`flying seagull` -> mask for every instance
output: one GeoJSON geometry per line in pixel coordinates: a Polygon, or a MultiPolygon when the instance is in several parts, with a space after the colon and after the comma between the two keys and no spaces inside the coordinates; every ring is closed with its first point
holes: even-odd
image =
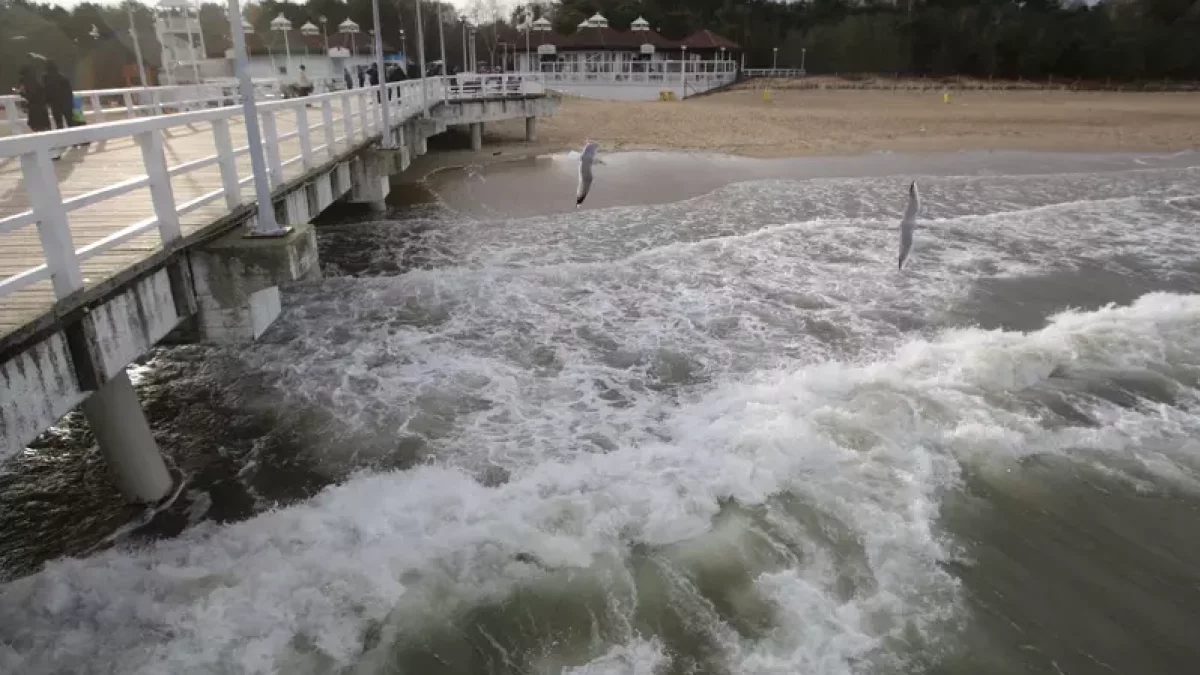
{"type": "Polygon", "coordinates": [[[590,141],[586,143],[581,155],[579,171],[579,180],[576,198],[576,204],[577,208],[584,200],[588,194],[593,179],[592,168],[596,160],[596,154],[599,144],[590,141]]]}
{"type": "Polygon", "coordinates": [[[913,235],[916,224],[916,220],[921,201],[916,182],[914,181],[910,185],[908,202],[900,227],[899,269],[903,269],[905,263],[909,255],[913,241],[913,235]]]}

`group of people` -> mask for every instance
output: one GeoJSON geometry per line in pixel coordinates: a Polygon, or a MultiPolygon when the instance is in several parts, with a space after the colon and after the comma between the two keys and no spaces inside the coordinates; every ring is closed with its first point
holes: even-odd
{"type": "Polygon", "coordinates": [[[74,94],[70,81],[59,71],[58,65],[51,61],[46,61],[44,75],[39,78],[31,64],[20,68],[17,92],[24,99],[27,109],[27,124],[32,132],[49,131],[53,127],[59,129],[83,124],[82,120],[76,120],[74,94]]]}

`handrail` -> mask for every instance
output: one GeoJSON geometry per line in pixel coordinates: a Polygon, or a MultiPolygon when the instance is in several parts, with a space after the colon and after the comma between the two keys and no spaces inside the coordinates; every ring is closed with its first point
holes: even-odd
{"type": "MultiPolygon", "coordinates": [[[[238,158],[249,152],[249,146],[236,147],[229,128],[244,112],[235,93],[220,85],[200,85],[211,97],[199,99],[209,107],[169,114],[102,122],[85,126],[0,138],[0,158],[18,157],[23,187],[32,208],[0,218],[0,245],[20,231],[35,226],[44,260],[0,279],[0,298],[50,278],[58,299],[85,287],[81,263],[136,236],[157,228],[163,247],[181,238],[181,217],[220,198],[231,211],[248,202],[241,187],[253,182],[253,176],[239,175],[238,158]],[[59,148],[129,138],[140,146],[144,175],[114,177],[114,183],[64,199],[52,157],[59,148]],[[71,214],[143,188],[149,191],[153,216],[128,223],[115,223],[113,231],[98,240],[77,245],[72,239],[71,214]],[[164,148],[164,136],[178,127],[190,127],[189,133],[209,134],[212,153],[171,164],[164,148]],[[175,195],[173,182],[217,165],[221,187],[199,195],[175,195]]],[[[285,182],[285,168],[298,164],[306,169],[331,161],[360,144],[382,136],[382,104],[390,107],[390,118],[398,126],[422,112],[423,101],[432,106],[444,101],[541,93],[541,85],[524,75],[435,77],[386,84],[382,103],[378,87],[356,88],[296,98],[267,100],[258,104],[257,111],[263,131],[262,145],[272,190],[285,182]],[[283,151],[284,143],[294,138],[296,150],[283,151]],[[421,96],[423,81],[428,90],[421,96]]],[[[157,88],[179,94],[179,87],[157,88]]]]}

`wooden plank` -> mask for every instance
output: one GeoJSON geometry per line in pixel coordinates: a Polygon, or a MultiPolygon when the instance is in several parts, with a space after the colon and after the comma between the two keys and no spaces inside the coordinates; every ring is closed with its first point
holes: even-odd
{"type": "MultiPolygon", "coordinates": [[[[54,166],[63,200],[145,174],[141,148],[132,137],[101,142],[85,149],[72,149],[54,166]]],[[[155,216],[148,188],[142,188],[69,213],[72,242],[76,249],[100,240],[138,221],[155,216]]],[[[156,228],[82,262],[85,287],[92,287],[143,260],[162,247],[156,228]]],[[[51,309],[56,300],[51,283],[47,280],[0,299],[0,339],[51,309]]],[[[217,154],[210,123],[173,127],[164,132],[164,151],[169,168],[217,154]]],[[[5,278],[45,262],[35,225],[30,225],[0,237],[0,278],[5,278]]],[[[0,219],[31,208],[19,161],[0,162],[0,219]]],[[[178,205],[223,187],[219,165],[214,165],[172,178],[173,197],[178,205]]],[[[179,218],[183,235],[193,234],[229,214],[225,199],[217,199],[179,218]]],[[[282,136],[298,131],[294,111],[282,111],[276,114],[277,133],[282,136]]],[[[238,117],[228,123],[234,149],[247,145],[244,125],[238,117]]],[[[299,155],[301,142],[298,136],[278,143],[283,162],[299,155]]],[[[284,180],[296,179],[306,171],[299,160],[283,167],[284,180]]],[[[249,155],[243,154],[235,159],[239,180],[251,175],[249,155]]],[[[253,186],[248,184],[240,188],[243,202],[253,199],[253,186]]],[[[344,115],[340,101],[333,102],[334,118],[344,115]]],[[[349,148],[344,140],[335,148],[338,156],[349,148]]],[[[330,159],[325,153],[315,153],[316,164],[330,159]]],[[[307,116],[311,123],[321,118],[311,113],[307,116]]]]}

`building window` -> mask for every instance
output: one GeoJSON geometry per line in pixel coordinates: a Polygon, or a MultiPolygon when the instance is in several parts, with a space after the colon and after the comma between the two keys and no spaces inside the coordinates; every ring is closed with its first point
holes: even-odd
{"type": "Polygon", "coordinates": [[[278,73],[281,75],[286,75],[287,73],[287,67],[285,66],[278,66],[278,73]]]}

